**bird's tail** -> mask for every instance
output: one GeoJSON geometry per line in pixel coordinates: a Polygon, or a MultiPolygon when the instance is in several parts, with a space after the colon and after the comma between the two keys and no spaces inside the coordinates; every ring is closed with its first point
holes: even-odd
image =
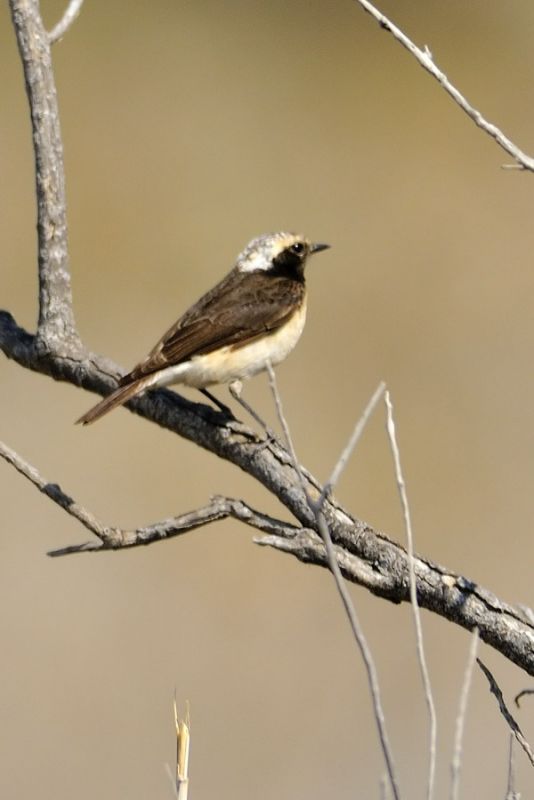
{"type": "Polygon", "coordinates": [[[76,421],[76,424],[91,424],[116,407],[123,404],[135,396],[143,392],[151,384],[145,377],[119,387],[113,392],[99,402],[76,421]]]}

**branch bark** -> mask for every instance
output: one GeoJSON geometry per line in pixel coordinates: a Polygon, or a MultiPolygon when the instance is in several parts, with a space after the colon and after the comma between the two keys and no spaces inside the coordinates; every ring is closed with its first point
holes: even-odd
{"type": "Polygon", "coordinates": [[[10,0],[10,9],[24,71],[26,90],[30,108],[35,162],[37,210],[39,289],[39,311],[37,344],[41,350],[75,354],[82,349],[74,322],[67,241],[66,199],[62,142],[56,91],[51,59],[50,40],[41,19],[38,0],[10,0]]]}
{"type": "MultiPolygon", "coordinates": [[[[7,311],[0,312],[0,349],[21,366],[103,395],[115,388],[120,369],[110,361],[86,351],[79,339],[74,321],[68,264],[66,210],[62,151],[56,95],[51,62],[49,40],[41,20],[37,0],[9,0],[24,70],[34,133],[38,213],[40,309],[37,335],[33,335],[19,327],[7,311]]],[[[129,408],[149,420],[189,440],[247,472],[277,497],[300,525],[277,524],[256,541],[295,556],[303,562],[325,566],[327,561],[316,517],[306,497],[317,503],[323,491],[319,483],[302,467],[303,486],[288,451],[279,442],[262,443],[250,429],[234,420],[229,424],[221,414],[204,405],[190,402],[170,391],[160,390],[129,402],[129,408]]],[[[417,554],[414,559],[418,604],[467,629],[479,628],[481,638],[530,674],[534,676],[534,625],[526,613],[505,603],[475,583],[417,554]]],[[[344,509],[333,497],[327,496],[321,506],[344,576],[379,596],[397,603],[409,601],[409,562],[404,548],[344,509]]],[[[146,544],[146,528],[140,528],[118,547],[146,544]]],[[[61,505],[72,513],[72,500],[65,495],[61,505]]],[[[170,528],[165,535],[153,538],[169,538],[170,528]]],[[[256,514],[243,503],[242,508],[256,514]]]]}

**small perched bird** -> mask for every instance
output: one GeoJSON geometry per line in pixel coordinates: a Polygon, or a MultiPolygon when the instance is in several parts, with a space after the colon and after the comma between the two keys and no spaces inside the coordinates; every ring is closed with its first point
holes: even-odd
{"type": "Polygon", "coordinates": [[[294,233],[280,232],[261,236],[251,241],[239,256],[234,267],[226,277],[183,314],[165,334],[145,359],[120,380],[118,388],[83,415],[77,422],[84,424],[92,423],[111,410],[147,390],[174,384],[181,384],[199,389],[211,397],[206,387],[216,384],[230,383],[250,377],[267,368],[268,363],[275,365],[282,361],[293,349],[302,333],[306,315],[306,293],[304,269],[308,256],[329,248],[328,244],[314,243],[294,233]]]}

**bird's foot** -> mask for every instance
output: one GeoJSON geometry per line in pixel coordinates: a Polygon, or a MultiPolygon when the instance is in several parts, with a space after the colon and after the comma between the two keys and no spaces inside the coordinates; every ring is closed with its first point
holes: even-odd
{"type": "Polygon", "coordinates": [[[232,396],[262,428],[265,434],[265,438],[259,443],[258,447],[263,449],[271,444],[281,445],[275,433],[242,396],[243,385],[241,380],[237,380],[229,383],[229,391],[232,396]]]}
{"type": "Polygon", "coordinates": [[[200,389],[199,391],[206,397],[218,408],[221,415],[223,416],[225,423],[234,421],[238,421],[229,406],[228,406],[221,401],[214,395],[206,389],[200,389]]]}

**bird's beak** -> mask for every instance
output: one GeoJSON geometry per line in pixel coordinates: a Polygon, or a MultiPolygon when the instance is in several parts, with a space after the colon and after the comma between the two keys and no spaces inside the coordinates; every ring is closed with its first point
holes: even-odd
{"type": "Polygon", "coordinates": [[[329,244],[323,243],[312,243],[310,249],[310,253],[316,253],[330,248],[331,246],[329,244]]]}

